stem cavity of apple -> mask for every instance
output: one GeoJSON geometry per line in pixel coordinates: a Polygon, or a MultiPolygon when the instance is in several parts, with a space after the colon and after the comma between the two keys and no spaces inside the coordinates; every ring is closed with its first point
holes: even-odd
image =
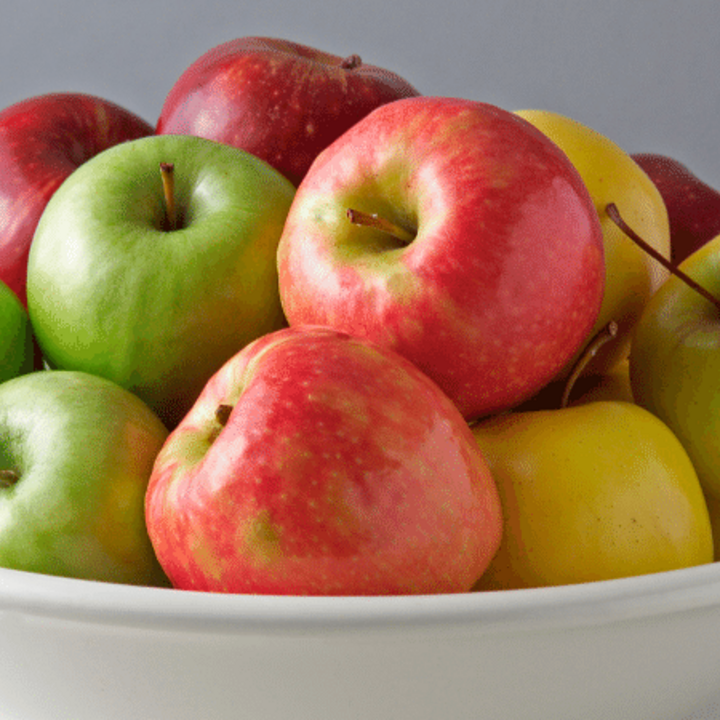
{"type": "Polygon", "coordinates": [[[596,355],[600,348],[617,336],[618,332],[618,323],[612,319],[608,324],[592,337],[586,346],[582,354],[578,359],[572,369],[564,388],[560,404],[561,408],[567,407],[571,393],[576,383],[589,363],[596,355]]]}
{"type": "Polygon", "coordinates": [[[360,56],[356,54],[352,54],[341,61],[340,68],[348,70],[354,70],[362,65],[362,61],[360,56]]]}
{"type": "Polygon", "coordinates": [[[168,231],[173,231],[177,229],[177,220],[175,202],[174,171],[174,163],[160,163],[160,168],[163,186],[165,202],[166,218],[165,229],[168,231]]]}
{"type": "Polygon", "coordinates": [[[672,262],[665,257],[640,237],[625,221],[622,217],[615,203],[609,203],[605,209],[610,218],[628,237],[673,274],[682,280],[689,286],[714,305],[720,312],[720,300],[713,295],[702,286],[681,270],[672,262]]]}
{"type": "Polygon", "coordinates": [[[18,472],[12,469],[0,469],[0,489],[7,489],[12,487],[20,480],[20,476],[18,472]]]}
{"type": "Polygon", "coordinates": [[[356,225],[367,227],[379,230],[397,239],[402,245],[407,246],[415,239],[415,235],[399,225],[389,220],[374,213],[373,214],[367,213],[350,208],[346,210],[346,215],[350,222],[356,225]]]}

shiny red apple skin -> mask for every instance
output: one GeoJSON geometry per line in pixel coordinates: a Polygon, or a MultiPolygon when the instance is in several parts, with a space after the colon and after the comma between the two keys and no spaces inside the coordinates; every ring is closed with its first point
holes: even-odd
{"type": "Polygon", "coordinates": [[[156,554],[176,588],[206,591],[292,595],[364,595],[465,592],[482,573],[499,546],[502,520],[497,489],[469,428],[448,398],[422,373],[402,358],[365,341],[324,327],[286,328],[259,338],[229,361],[208,383],[192,410],[171,434],[155,462],[146,497],[146,521],[156,554]],[[224,404],[234,407],[224,427],[216,420],[216,409],[224,404]]]}
{"type": "Polygon", "coordinates": [[[202,55],[186,69],[171,89],[163,105],[156,129],[159,134],[192,134],[239,147],[263,159],[282,173],[295,185],[299,182],[318,153],[374,108],[394,100],[420,94],[411,84],[393,72],[363,62],[356,56],[342,57],[286,40],[266,37],[243,37],[221,44],[202,55]]]}
{"type": "Polygon", "coordinates": [[[27,264],[30,245],[39,219],[48,201],[62,182],[80,165],[103,150],[124,141],[151,135],[154,128],[139,116],[107,100],[83,93],[49,93],[20,101],[0,111],[0,206],[3,210],[0,214],[0,279],[10,287],[27,308],[26,285],[27,264]]]}
{"type": "Polygon", "coordinates": [[[671,259],[675,264],[679,264],[695,251],[720,234],[720,192],[697,177],[687,166],[671,157],[654,153],[639,153],[632,155],[633,160],[646,172],[658,189],[666,205],[670,225],[671,245],[671,259]]]}
{"type": "Polygon", "coordinates": [[[289,324],[321,324],[370,339],[405,356],[432,378],[454,401],[468,421],[507,409],[531,397],[554,377],[586,339],[600,309],[605,273],[602,233],[596,211],[582,179],[561,150],[525,120],[495,106],[461,99],[423,97],[398,101],[373,111],[321,154],[297,190],[280,242],[278,258],[281,299],[289,324]],[[416,235],[407,246],[375,230],[351,224],[345,211],[349,208],[383,216],[416,235]]]}

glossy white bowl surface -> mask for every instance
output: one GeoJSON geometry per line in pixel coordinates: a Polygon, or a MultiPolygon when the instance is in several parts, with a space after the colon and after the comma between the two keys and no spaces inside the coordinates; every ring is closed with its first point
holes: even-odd
{"type": "Polygon", "coordinates": [[[583,585],[506,592],[410,597],[277,597],[220,595],[115,585],[0,570],[0,716],[5,720],[297,720],[601,720],[708,720],[720,715],[720,564],[673,572],[583,585]]]}

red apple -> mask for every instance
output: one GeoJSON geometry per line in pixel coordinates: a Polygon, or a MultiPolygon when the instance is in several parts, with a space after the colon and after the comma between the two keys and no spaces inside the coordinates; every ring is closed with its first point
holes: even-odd
{"type": "Polygon", "coordinates": [[[470,430],[450,400],[423,373],[395,353],[327,328],[307,327],[278,330],[249,344],[212,377],[190,412],[169,437],[156,460],[146,496],[146,524],[158,558],[176,588],[209,591],[301,595],[394,594],[466,592],[485,569],[499,545],[502,520],[497,489],[470,430]]]}
{"type": "Polygon", "coordinates": [[[209,50],[188,67],[171,89],[165,101],[157,126],[158,134],[192,134],[239,147],[263,159],[297,185],[318,153],[374,108],[400,98],[418,95],[418,91],[402,78],[388,70],[363,63],[358,55],[341,57],[285,40],[261,37],[246,37],[227,42],[209,50]]]}
{"type": "Polygon", "coordinates": [[[674,263],[678,264],[714,237],[720,234],[720,192],[698,178],[688,167],[676,160],[665,155],[650,153],[639,153],[631,156],[651,179],[658,189],[666,205],[670,224],[671,244],[671,257],[674,263]]]}
{"type": "Polygon", "coordinates": [[[124,141],[153,134],[153,128],[138,116],[109,101],[89,95],[76,93],[52,93],[26,99],[8,107],[0,113],[0,238],[0,279],[12,289],[26,307],[26,278],[29,249],[37,223],[48,201],[60,184],[80,165],[103,150],[124,141]]]}
{"type": "Polygon", "coordinates": [[[321,324],[370,339],[407,357],[440,385],[469,420],[517,405],[531,396],[554,377],[586,339],[599,311],[604,285],[603,239],[598,215],[582,179],[565,154],[544,135],[519,116],[488,104],[459,99],[425,97],[402,100],[380,107],[348,131],[320,155],[297,190],[281,239],[278,256],[281,299],[289,324],[321,324]]]}

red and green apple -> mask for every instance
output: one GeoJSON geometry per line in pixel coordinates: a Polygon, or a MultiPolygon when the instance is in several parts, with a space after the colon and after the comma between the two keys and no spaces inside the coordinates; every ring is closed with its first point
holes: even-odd
{"type": "Polygon", "coordinates": [[[289,324],[321,324],[370,339],[405,356],[432,378],[454,401],[468,420],[509,408],[530,397],[554,377],[586,339],[599,312],[603,294],[605,269],[601,225],[586,186],[565,154],[530,123],[496,106],[462,99],[421,97],[396,101],[375,110],[338,139],[318,157],[298,189],[281,238],[278,256],[280,293],[289,324]]]}
{"type": "Polygon", "coordinates": [[[309,595],[425,594],[467,591],[484,570],[500,543],[501,518],[497,490],[470,430],[457,409],[432,381],[405,359],[366,340],[321,327],[286,328],[260,338],[237,354],[210,380],[190,412],[168,438],[155,463],[146,498],[146,515],[149,533],[160,562],[176,588],[222,592],[309,595]]]}

